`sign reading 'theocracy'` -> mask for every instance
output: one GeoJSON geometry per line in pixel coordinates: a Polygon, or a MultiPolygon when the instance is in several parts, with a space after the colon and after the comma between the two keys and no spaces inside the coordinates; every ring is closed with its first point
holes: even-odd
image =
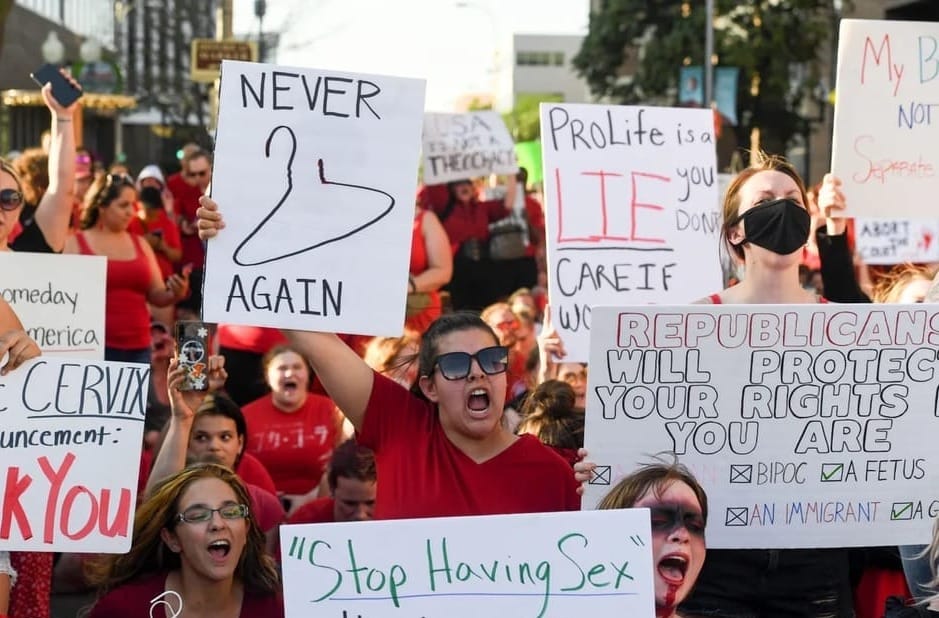
{"type": "Polygon", "coordinates": [[[0,378],[0,510],[0,550],[121,553],[130,550],[139,464],[150,372],[149,365],[39,357],[0,378]]]}
{"type": "Polygon", "coordinates": [[[929,537],[932,522],[939,514],[939,464],[934,439],[939,433],[939,305],[818,305],[696,305],[594,309],[585,441],[590,456],[600,467],[585,496],[584,507],[593,507],[617,480],[653,454],[670,450],[695,472],[707,492],[710,512],[707,533],[709,548],[831,547],[913,544],[929,537]]]}
{"type": "Polygon", "coordinates": [[[597,618],[650,618],[654,615],[652,547],[648,509],[623,509],[598,511],[280,526],[286,617],[320,616],[386,618],[413,616],[459,618],[495,617],[546,618],[586,615],[597,618]]]}
{"type": "Polygon", "coordinates": [[[712,111],[697,109],[558,104],[541,104],[541,116],[550,293],[553,322],[563,338],[570,361],[587,361],[591,306],[678,302],[689,302],[722,288],[718,238],[721,227],[712,111]]]}
{"type": "Polygon", "coordinates": [[[476,111],[460,114],[438,113],[429,112],[425,114],[422,139],[423,157],[423,179],[426,184],[436,184],[494,174],[516,174],[518,167],[514,143],[499,113],[492,111],[476,111]]]}
{"type": "Polygon", "coordinates": [[[844,19],[840,25],[837,78],[837,100],[834,119],[832,171],[843,180],[848,211],[855,216],[909,218],[935,218],[934,200],[939,190],[939,141],[936,127],[939,123],[939,101],[936,96],[939,79],[939,23],[844,19]],[[931,120],[934,110],[937,114],[936,124],[931,120]]]}
{"type": "Polygon", "coordinates": [[[419,80],[223,60],[212,194],[227,221],[225,229],[208,243],[202,315],[206,321],[248,325],[380,335],[399,335],[404,321],[425,82],[419,80]],[[376,298],[381,300],[381,311],[374,311],[376,298]]]}

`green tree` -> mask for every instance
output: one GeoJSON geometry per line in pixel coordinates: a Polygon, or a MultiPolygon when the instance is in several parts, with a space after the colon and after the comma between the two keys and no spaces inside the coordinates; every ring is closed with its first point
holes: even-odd
{"type": "MultiPolygon", "coordinates": [[[[738,124],[736,128],[738,144],[748,144],[752,128],[759,128],[764,150],[781,153],[794,136],[806,132],[810,121],[799,114],[803,102],[818,93],[821,79],[830,70],[819,54],[831,41],[836,23],[832,0],[715,0],[714,47],[720,66],[738,67],[740,71],[737,93],[738,124]]],[[[704,60],[705,16],[704,2],[673,0],[604,0],[599,11],[590,14],[589,31],[573,63],[594,94],[616,103],[670,105],[677,104],[679,70],[682,65],[702,65],[704,60]]]]}
{"type": "Polygon", "coordinates": [[[540,103],[545,102],[561,102],[564,96],[551,93],[543,93],[541,94],[517,94],[513,109],[502,116],[510,133],[516,142],[524,142],[540,139],[540,103]]]}

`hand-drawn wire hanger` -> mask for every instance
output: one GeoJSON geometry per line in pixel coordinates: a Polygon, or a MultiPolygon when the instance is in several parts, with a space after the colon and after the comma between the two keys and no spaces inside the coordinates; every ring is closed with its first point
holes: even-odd
{"type": "Polygon", "coordinates": [[[323,158],[317,160],[319,180],[321,184],[346,187],[381,194],[389,200],[388,206],[374,218],[349,231],[332,237],[301,249],[269,257],[257,258],[253,261],[243,259],[240,255],[243,249],[249,248],[249,243],[265,250],[257,252],[262,255],[283,245],[277,239],[271,238],[263,245],[258,242],[251,243],[286,202],[293,189],[293,165],[297,148],[296,136],[290,126],[280,125],[272,130],[265,144],[265,156],[270,159],[272,140],[281,129],[286,130],[290,138],[290,154],[287,161],[287,189],[274,207],[236,248],[233,254],[233,261],[240,266],[256,266],[270,263],[292,257],[352,236],[376,223],[390,213],[395,204],[395,199],[388,193],[376,188],[327,180],[325,175],[323,158]]]}

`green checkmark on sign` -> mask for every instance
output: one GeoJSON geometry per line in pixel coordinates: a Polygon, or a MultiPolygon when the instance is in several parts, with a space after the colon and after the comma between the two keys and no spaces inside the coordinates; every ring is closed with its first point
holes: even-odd
{"type": "Polygon", "coordinates": [[[899,503],[893,503],[891,510],[891,520],[895,520],[912,519],[913,502],[901,502],[899,503]]]}
{"type": "Polygon", "coordinates": [[[840,481],[843,475],[844,465],[842,462],[837,464],[823,464],[821,471],[821,481],[824,482],[840,481]]]}

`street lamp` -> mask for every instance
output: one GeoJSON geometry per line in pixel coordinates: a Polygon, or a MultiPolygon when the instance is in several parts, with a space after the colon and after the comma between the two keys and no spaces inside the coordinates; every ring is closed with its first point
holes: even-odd
{"type": "Polygon", "coordinates": [[[65,54],[65,48],[55,31],[50,31],[47,36],[41,47],[41,52],[45,61],[51,64],[58,65],[63,61],[65,54]]]}
{"type": "Polygon", "coordinates": [[[266,13],[266,0],[255,0],[255,5],[254,9],[255,15],[258,19],[258,39],[257,43],[258,51],[258,61],[262,62],[264,61],[263,38],[263,20],[266,13]]]}

